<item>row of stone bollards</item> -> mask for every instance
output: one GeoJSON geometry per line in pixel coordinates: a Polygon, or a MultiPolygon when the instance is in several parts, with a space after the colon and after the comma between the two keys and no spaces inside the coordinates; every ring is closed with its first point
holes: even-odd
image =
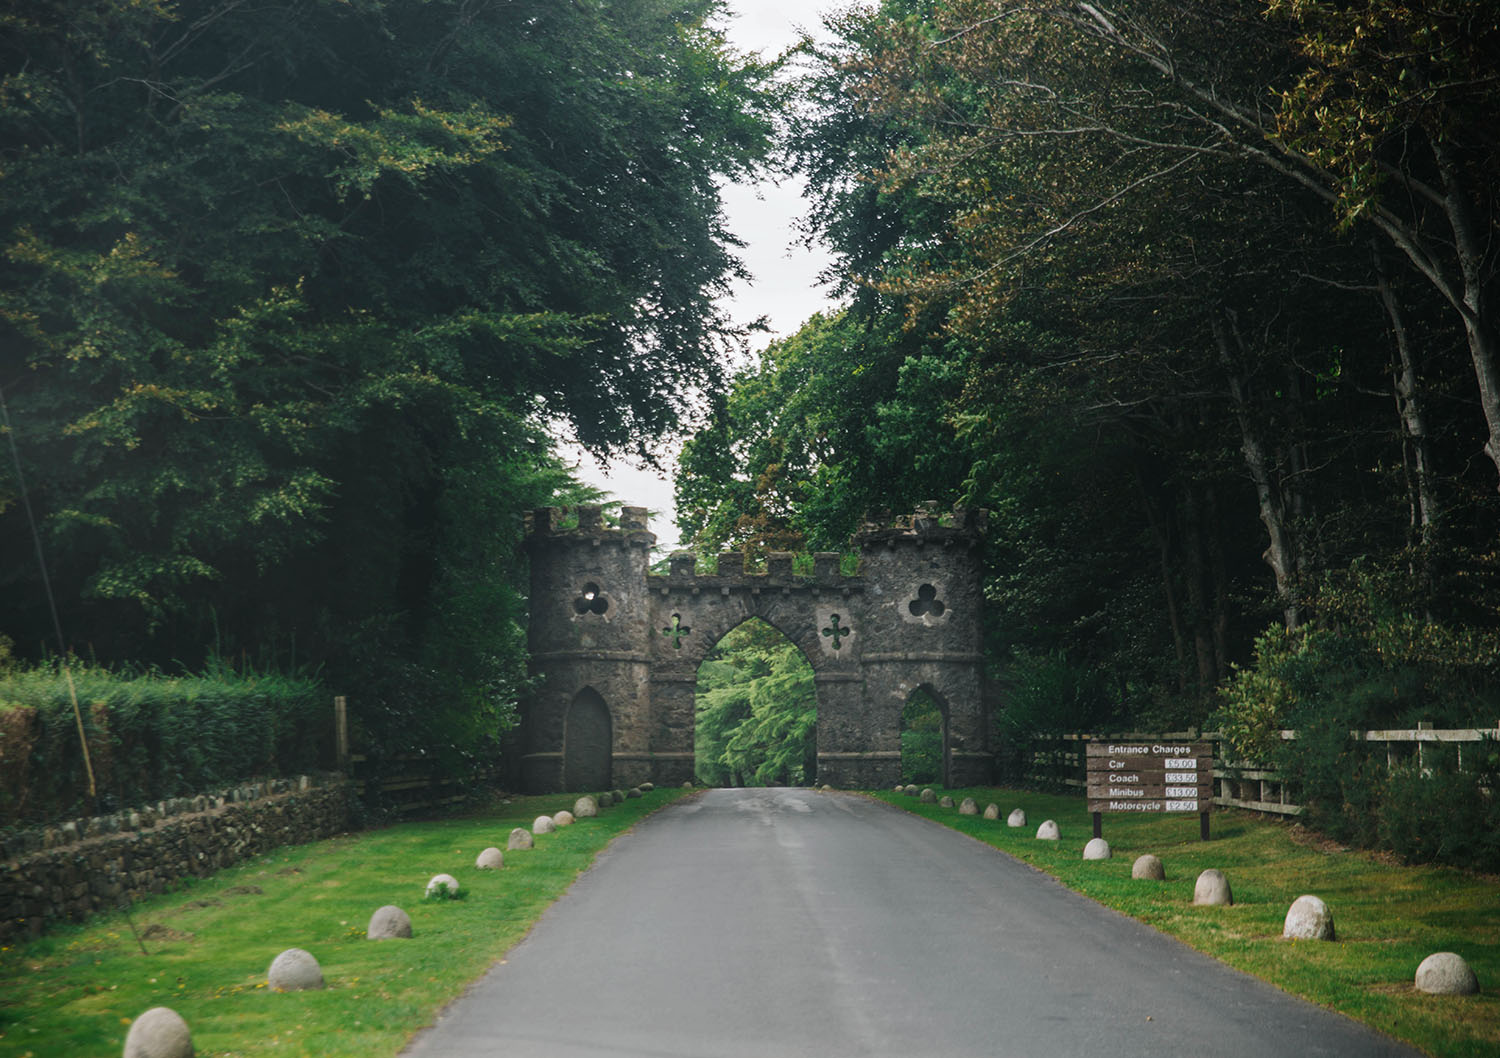
{"type": "MultiPolygon", "coordinates": [[[[1476,974],[1460,955],[1450,952],[1438,952],[1426,957],[1417,968],[1414,985],[1418,992],[1437,995],[1464,995],[1478,993],[1479,986],[1476,974]]],[[[1335,940],[1335,931],[1332,912],[1320,897],[1305,893],[1293,901],[1285,916],[1282,937],[1291,940],[1335,940]]],[[[1229,881],[1221,870],[1210,868],[1201,872],[1195,883],[1192,904],[1199,906],[1232,905],[1234,901],[1229,881]]],[[[1138,880],[1165,881],[1165,866],[1159,857],[1148,853],[1137,857],[1132,866],[1132,878],[1138,880]]],[[[913,785],[897,785],[893,792],[919,797],[922,803],[935,803],[942,807],[956,807],[952,796],[939,797],[931,788],[919,789],[913,785]]],[[[1112,858],[1112,849],[1103,837],[1094,837],[1085,846],[1081,857],[1089,862],[1112,858]]],[[[1059,841],[1062,835],[1055,820],[1047,819],[1040,824],[1035,835],[1037,840],[1059,841]]],[[[1007,816],[1007,825],[1013,829],[1027,826],[1026,812],[1016,807],[1007,816]]],[[[974,798],[965,798],[957,807],[960,814],[979,814],[974,798]]],[[[983,811],[984,819],[997,820],[1000,813],[998,805],[991,803],[983,811]]]]}
{"type": "MultiPolygon", "coordinates": [[[[124,1058],[193,1058],[194,1053],[189,1026],[177,1012],[167,1007],[154,1007],[143,1013],[132,1022],[124,1044],[124,1058]]],[[[627,791],[617,790],[579,797],[571,810],[536,817],[530,829],[519,827],[511,830],[506,847],[510,852],[533,849],[535,838],[573,824],[578,820],[597,816],[601,808],[639,797],[655,788],[649,781],[627,791]]],[[[298,947],[282,951],[271,963],[267,973],[267,989],[277,992],[314,990],[326,987],[317,957],[298,947]]],[[[410,916],[397,905],[384,905],[372,913],[365,936],[371,940],[410,939],[413,935],[410,916]]],[[[450,873],[434,874],[424,889],[424,900],[464,899],[465,893],[459,881],[450,873]]],[[[504,853],[497,847],[487,847],[477,855],[474,867],[481,870],[501,869],[504,864],[504,853]]]]}

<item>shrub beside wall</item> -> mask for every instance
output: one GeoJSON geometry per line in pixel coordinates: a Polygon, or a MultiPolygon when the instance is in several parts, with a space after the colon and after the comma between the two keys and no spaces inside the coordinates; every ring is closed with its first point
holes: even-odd
{"type": "Polygon", "coordinates": [[[331,752],[332,722],[328,694],[317,681],[273,675],[241,674],[226,669],[199,676],[169,677],[154,673],[135,675],[114,673],[97,667],[74,669],[73,676],[83,714],[98,793],[98,804],[89,803],[88,784],[67,682],[55,665],[31,669],[0,669],[0,827],[42,823],[220,788],[257,776],[286,776],[315,770],[331,752]]]}

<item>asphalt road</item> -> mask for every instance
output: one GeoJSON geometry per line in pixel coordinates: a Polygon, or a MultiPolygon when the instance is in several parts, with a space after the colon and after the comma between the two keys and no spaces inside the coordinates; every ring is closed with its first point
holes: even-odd
{"type": "Polygon", "coordinates": [[[1015,860],[944,828],[858,796],[802,790],[715,790],[662,811],[617,841],[517,947],[403,1052],[411,1058],[843,1058],[863,1057],[1108,1058],[1339,1056],[1416,1058],[1417,1052],[1212,961],[1146,927],[1081,898],[1015,860]]]}

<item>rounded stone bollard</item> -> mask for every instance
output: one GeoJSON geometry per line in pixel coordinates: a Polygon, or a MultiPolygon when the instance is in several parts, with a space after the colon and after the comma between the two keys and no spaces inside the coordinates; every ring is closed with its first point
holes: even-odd
{"type": "Polygon", "coordinates": [[[1038,828],[1036,834],[1036,838],[1042,840],[1060,840],[1060,830],[1057,823],[1053,820],[1049,819],[1044,821],[1038,828]]]}
{"type": "Polygon", "coordinates": [[[967,797],[959,804],[958,811],[960,815],[977,815],[979,811],[977,803],[973,797],[967,797]]]}
{"type": "Polygon", "coordinates": [[[1462,957],[1453,952],[1438,952],[1426,957],[1418,967],[1415,977],[1415,986],[1418,992],[1437,995],[1464,995],[1477,993],[1479,989],[1477,977],[1472,969],[1462,957]]]}
{"type": "Polygon", "coordinates": [[[1027,818],[1024,810],[1017,808],[1010,812],[1007,819],[1007,826],[1014,828],[1021,828],[1027,826],[1027,818]]]}
{"type": "Polygon", "coordinates": [[[275,958],[268,969],[267,982],[270,990],[279,992],[323,989],[324,982],[318,962],[309,952],[293,947],[284,951],[275,958]]]}
{"type": "Polygon", "coordinates": [[[913,784],[909,784],[904,787],[904,793],[909,796],[917,796],[919,792],[918,788],[913,784]]]}
{"type": "Polygon", "coordinates": [[[575,821],[574,814],[566,810],[562,810],[552,816],[552,821],[555,827],[571,826],[575,821]]]}
{"type": "Polygon", "coordinates": [[[619,789],[615,789],[610,792],[614,803],[619,804],[623,803],[626,798],[625,793],[619,789]]]}
{"type": "Polygon", "coordinates": [[[194,1051],[187,1022],[175,1011],[166,1007],[155,1007],[144,1012],[132,1022],[125,1040],[123,1058],[192,1058],[194,1051]]]}
{"type": "Polygon", "coordinates": [[[639,798],[643,796],[643,790],[639,787],[633,787],[627,792],[626,797],[631,799],[635,798],[639,798]]]}
{"type": "Polygon", "coordinates": [[[1335,940],[1335,931],[1332,913],[1322,899],[1313,895],[1301,895],[1293,902],[1285,916],[1283,932],[1283,939],[1335,940]]]}
{"type": "Polygon", "coordinates": [[[998,805],[994,803],[988,803],[985,808],[982,815],[984,819],[993,821],[998,820],[1000,811],[998,805]]]}
{"type": "Polygon", "coordinates": [[[1082,856],[1084,860],[1106,860],[1111,858],[1112,854],[1111,849],[1107,841],[1101,837],[1089,839],[1084,848],[1082,856]]]}
{"type": "Polygon", "coordinates": [[[647,781],[649,782],[644,782],[639,785],[639,789],[644,793],[652,792],[654,789],[654,783],[647,781]]]}
{"type": "Polygon", "coordinates": [[[612,806],[616,801],[613,792],[609,791],[604,791],[595,799],[601,808],[612,806]]]}
{"type": "Polygon", "coordinates": [[[426,897],[434,897],[440,893],[448,899],[456,899],[460,892],[460,886],[457,880],[451,874],[440,873],[433,876],[427,884],[425,892],[426,897]]]}
{"type": "Polygon", "coordinates": [[[1222,905],[1227,906],[1233,904],[1232,892],[1226,876],[1219,869],[1205,869],[1196,880],[1192,904],[1197,905],[1222,905]]]}
{"type": "Polygon", "coordinates": [[[532,834],[524,828],[517,827],[510,832],[507,846],[507,850],[528,850],[533,848],[534,842],[532,834]]]}
{"type": "Polygon", "coordinates": [[[593,818],[598,816],[598,802],[591,796],[584,795],[576,800],[572,813],[576,819],[593,818]]]}
{"type": "Polygon", "coordinates": [[[1132,879],[1164,881],[1165,877],[1164,867],[1160,858],[1152,854],[1143,854],[1134,861],[1132,868],[1132,879]]]}
{"type": "Polygon", "coordinates": [[[496,847],[487,847],[476,858],[475,867],[479,869],[503,869],[503,853],[496,847]]]}
{"type": "Polygon", "coordinates": [[[534,835],[541,835],[553,832],[555,829],[555,825],[551,817],[543,815],[536,818],[531,828],[534,835]]]}
{"type": "Polygon", "coordinates": [[[925,803],[932,804],[937,802],[937,796],[931,788],[923,788],[920,793],[920,802],[925,803]]]}
{"type": "Polygon", "coordinates": [[[367,939],[375,940],[394,939],[406,939],[412,937],[412,928],[409,916],[400,908],[394,905],[386,905],[379,908],[372,914],[367,927],[367,939]]]}
{"type": "Polygon", "coordinates": [[[904,792],[904,786],[898,782],[893,788],[893,793],[900,794],[904,792]]]}
{"type": "Polygon", "coordinates": [[[940,807],[950,808],[954,807],[955,803],[952,797],[945,794],[938,802],[940,807]]]}

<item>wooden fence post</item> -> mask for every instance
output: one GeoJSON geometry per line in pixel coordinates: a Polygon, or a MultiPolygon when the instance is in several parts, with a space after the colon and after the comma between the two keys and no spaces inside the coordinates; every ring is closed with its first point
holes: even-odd
{"type": "Polygon", "coordinates": [[[347,716],[347,696],[340,695],[334,697],[335,742],[337,763],[337,770],[347,775],[349,771],[349,750],[347,716]]]}

